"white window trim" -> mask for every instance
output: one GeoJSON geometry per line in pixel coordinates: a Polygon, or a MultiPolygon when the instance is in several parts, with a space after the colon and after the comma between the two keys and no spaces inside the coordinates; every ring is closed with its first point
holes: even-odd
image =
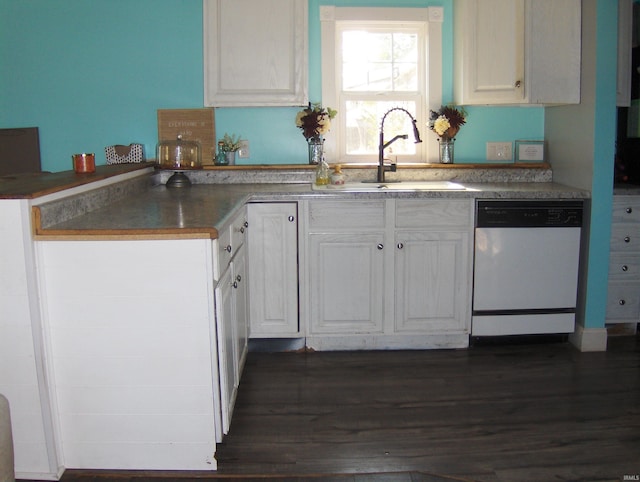
{"type": "MultiPolygon", "coordinates": [[[[336,46],[336,21],[385,21],[414,22],[419,21],[427,23],[428,36],[427,49],[426,77],[428,98],[426,104],[422,106],[420,118],[417,119],[423,143],[418,145],[420,153],[425,163],[438,163],[438,144],[436,135],[429,135],[427,123],[430,110],[440,110],[442,99],[442,33],[443,7],[408,8],[349,7],[320,6],[322,65],[322,104],[337,109],[338,103],[336,86],[338,82],[334,55],[336,46]]],[[[345,159],[338,159],[341,129],[340,118],[336,117],[332,122],[331,134],[327,136],[325,143],[326,158],[332,162],[345,163],[345,159]]]]}

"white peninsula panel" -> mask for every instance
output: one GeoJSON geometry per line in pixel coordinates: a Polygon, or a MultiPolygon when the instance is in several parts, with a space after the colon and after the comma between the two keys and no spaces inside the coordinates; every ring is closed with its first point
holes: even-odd
{"type": "Polygon", "coordinates": [[[65,241],[42,241],[36,243],[42,268],[41,283],[45,316],[45,332],[49,340],[49,358],[55,388],[62,453],[65,468],[177,470],[215,470],[215,434],[219,421],[219,399],[214,319],[211,241],[204,239],[189,240],[65,241]]]}

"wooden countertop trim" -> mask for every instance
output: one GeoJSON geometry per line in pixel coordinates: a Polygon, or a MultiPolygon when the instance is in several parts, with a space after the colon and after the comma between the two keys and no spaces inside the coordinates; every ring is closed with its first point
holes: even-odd
{"type": "Polygon", "coordinates": [[[93,229],[89,230],[83,229],[79,230],[71,229],[58,229],[42,228],[41,219],[41,212],[39,206],[32,206],[32,222],[35,240],[94,240],[98,239],[102,240],[129,239],[151,240],[160,239],[217,239],[219,236],[217,229],[213,227],[182,228],[134,229],[93,229]]]}
{"type": "Polygon", "coordinates": [[[39,241],[77,240],[81,241],[100,240],[166,240],[189,239],[218,239],[218,232],[214,229],[210,232],[206,233],[201,231],[186,229],[157,229],[123,230],[119,229],[117,230],[46,230],[44,234],[36,234],[33,239],[39,241]]]}

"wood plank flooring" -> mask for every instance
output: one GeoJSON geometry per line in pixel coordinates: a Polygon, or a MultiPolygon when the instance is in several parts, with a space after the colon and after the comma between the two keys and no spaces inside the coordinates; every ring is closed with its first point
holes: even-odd
{"type": "Polygon", "coordinates": [[[179,475],[193,479],[278,480],[463,481],[496,482],[543,481],[606,481],[637,480],[640,475],[640,344],[638,336],[611,338],[607,353],[580,353],[567,343],[478,346],[465,350],[288,353],[249,353],[230,431],[217,452],[218,474],[187,473],[181,474],[119,473],[66,471],[62,482],[176,480],[179,475]]]}

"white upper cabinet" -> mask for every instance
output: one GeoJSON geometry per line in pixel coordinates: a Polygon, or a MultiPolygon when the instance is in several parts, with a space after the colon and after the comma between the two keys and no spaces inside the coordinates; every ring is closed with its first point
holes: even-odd
{"type": "Polygon", "coordinates": [[[308,104],[308,77],[307,73],[308,41],[307,29],[308,19],[307,1],[293,0],[203,0],[204,66],[204,106],[298,106],[308,104]]]}
{"type": "Polygon", "coordinates": [[[454,60],[455,102],[462,105],[487,104],[571,104],[580,103],[581,28],[581,0],[457,0],[454,4],[455,56],[454,60]]]}

